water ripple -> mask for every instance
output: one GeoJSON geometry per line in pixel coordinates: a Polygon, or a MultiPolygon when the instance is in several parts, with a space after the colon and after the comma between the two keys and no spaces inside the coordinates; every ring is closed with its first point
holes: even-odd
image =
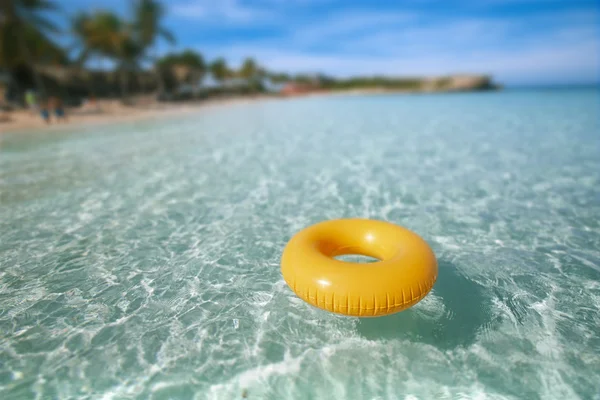
{"type": "Polygon", "coordinates": [[[600,180],[598,94],[590,91],[564,91],[559,97],[530,92],[437,96],[390,96],[355,98],[303,99],[219,109],[175,120],[133,123],[46,136],[7,136],[0,149],[0,397],[4,398],[190,399],[295,399],[334,398],[361,399],[472,398],[501,399],[594,398],[600,381],[600,316],[600,180]],[[301,228],[324,219],[353,216],[387,219],[419,232],[433,246],[440,263],[440,276],[431,294],[414,308],[393,316],[362,320],[332,315],[307,305],[293,294],[279,275],[279,258],[286,241],[301,228]]]}

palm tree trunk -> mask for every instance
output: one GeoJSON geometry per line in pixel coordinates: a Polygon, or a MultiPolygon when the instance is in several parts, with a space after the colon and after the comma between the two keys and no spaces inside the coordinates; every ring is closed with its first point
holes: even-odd
{"type": "Polygon", "coordinates": [[[157,61],[158,61],[157,49],[158,48],[154,47],[154,67],[156,72],[157,78],[157,83],[158,95],[162,94],[165,90],[165,83],[159,66],[157,61]]]}
{"type": "Polygon", "coordinates": [[[137,74],[136,73],[137,78],[137,82],[139,86],[138,89],[141,94],[144,95],[146,94],[146,83],[144,75],[143,77],[143,72],[144,72],[142,67],[140,67],[140,68],[137,74]]]}
{"type": "Polygon", "coordinates": [[[123,102],[125,103],[127,99],[127,72],[125,68],[121,68],[120,79],[120,85],[121,89],[122,101],[123,102]]]}
{"type": "Polygon", "coordinates": [[[80,79],[84,81],[84,86],[87,86],[88,94],[87,93],[88,98],[92,96],[96,97],[95,96],[94,84],[93,79],[93,74],[90,70],[89,72],[85,70],[86,69],[79,65],[77,66],[79,78],[80,79]]]}
{"type": "Polygon", "coordinates": [[[198,95],[199,88],[198,81],[198,75],[197,71],[193,70],[192,70],[191,74],[192,78],[192,90],[193,98],[196,98],[198,95]]]}
{"type": "Polygon", "coordinates": [[[19,35],[24,57],[28,66],[29,66],[32,72],[34,78],[35,84],[38,90],[41,98],[45,97],[45,88],[43,82],[40,75],[36,69],[30,52],[25,39],[24,35],[19,35]]]}

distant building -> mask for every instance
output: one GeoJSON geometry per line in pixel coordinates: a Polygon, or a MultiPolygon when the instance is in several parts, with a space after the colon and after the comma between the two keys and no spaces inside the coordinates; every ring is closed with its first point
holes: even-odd
{"type": "Polygon", "coordinates": [[[281,93],[286,85],[283,83],[277,83],[273,82],[270,78],[266,77],[261,78],[261,83],[266,92],[273,93],[281,93]]]}
{"type": "Polygon", "coordinates": [[[247,87],[251,84],[248,80],[241,78],[228,78],[223,81],[223,85],[224,87],[234,89],[247,87]]]}
{"type": "Polygon", "coordinates": [[[220,88],[222,87],[222,83],[214,78],[213,74],[211,73],[206,73],[201,80],[201,87],[205,89],[213,89],[220,88]]]}
{"type": "Polygon", "coordinates": [[[246,87],[250,84],[247,80],[240,78],[227,78],[221,81],[221,80],[216,79],[212,73],[208,73],[201,79],[201,87],[204,89],[233,89],[246,87]]]}
{"type": "Polygon", "coordinates": [[[314,91],[315,87],[310,84],[299,83],[293,82],[289,82],[284,85],[281,91],[282,95],[298,95],[308,93],[314,91]]]}
{"type": "MultiPolygon", "coordinates": [[[[216,79],[212,73],[206,73],[199,81],[197,86],[200,91],[215,90],[236,90],[248,88],[254,83],[259,83],[263,90],[269,93],[281,93],[285,87],[285,83],[276,83],[267,77],[258,77],[253,79],[237,78],[227,78],[223,81],[216,79]]],[[[189,93],[194,91],[194,85],[189,83],[180,85],[177,91],[180,93],[189,93]]]]}

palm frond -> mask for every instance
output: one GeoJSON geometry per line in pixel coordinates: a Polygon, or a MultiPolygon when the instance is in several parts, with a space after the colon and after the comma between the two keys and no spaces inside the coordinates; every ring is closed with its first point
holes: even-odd
{"type": "Polygon", "coordinates": [[[33,13],[28,16],[27,20],[26,20],[28,24],[34,25],[36,27],[40,30],[49,33],[60,33],[61,29],[54,23],[48,19],[42,16],[33,13]]]}
{"type": "Polygon", "coordinates": [[[164,28],[161,28],[159,31],[160,36],[164,38],[165,40],[171,44],[175,44],[176,43],[176,39],[173,33],[168,30],[164,28]]]}
{"type": "Polygon", "coordinates": [[[16,0],[15,2],[17,7],[20,7],[31,10],[48,11],[55,11],[60,9],[60,7],[50,0],[16,0]]]}
{"type": "Polygon", "coordinates": [[[80,52],[80,53],[78,57],[76,57],[75,61],[75,65],[76,65],[80,67],[84,65],[89,59],[91,55],[91,50],[86,48],[80,52]]]}

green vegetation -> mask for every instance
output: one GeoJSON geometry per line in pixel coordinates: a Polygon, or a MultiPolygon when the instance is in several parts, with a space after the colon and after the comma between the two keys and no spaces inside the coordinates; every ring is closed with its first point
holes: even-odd
{"type": "MultiPolygon", "coordinates": [[[[50,34],[58,32],[58,28],[42,15],[43,12],[56,11],[57,7],[51,1],[41,0],[3,0],[0,4],[0,68],[11,69],[23,64],[31,66],[34,62],[55,63],[64,64],[67,60],[65,53],[49,38],[50,34]]],[[[34,78],[40,92],[44,93],[44,86],[39,75],[34,71],[34,78]]]]}
{"type": "Polygon", "coordinates": [[[419,79],[395,79],[383,77],[358,77],[342,80],[328,79],[323,85],[324,88],[335,90],[366,89],[366,88],[373,89],[402,90],[414,90],[422,88],[423,81],[419,79]]]}
{"type": "Polygon", "coordinates": [[[210,71],[216,80],[223,81],[229,77],[233,77],[233,71],[229,69],[227,65],[226,60],[222,58],[219,58],[212,63],[211,63],[209,67],[210,71]]]}
{"type": "MultiPolygon", "coordinates": [[[[153,49],[155,50],[155,45],[160,37],[172,45],[176,43],[175,35],[162,26],[161,22],[165,14],[165,10],[161,3],[155,0],[139,0],[133,11],[134,17],[134,30],[137,40],[141,45],[143,55],[145,55],[153,49]]],[[[156,69],[159,85],[159,91],[163,91],[165,87],[159,65],[156,69]]],[[[150,57],[156,65],[157,57],[150,57]]]]}
{"type": "Polygon", "coordinates": [[[240,69],[239,74],[242,78],[250,80],[262,76],[266,73],[257,63],[254,59],[249,57],[243,63],[240,69]]]}
{"type": "Polygon", "coordinates": [[[285,73],[267,73],[268,77],[275,83],[282,83],[289,82],[293,81],[293,79],[289,74],[285,73]]]}
{"type": "Polygon", "coordinates": [[[179,65],[186,66],[192,68],[206,70],[206,65],[204,59],[200,54],[195,52],[191,50],[186,50],[180,53],[170,53],[164,57],[159,59],[158,62],[159,65],[165,68],[173,67],[179,65]]]}

